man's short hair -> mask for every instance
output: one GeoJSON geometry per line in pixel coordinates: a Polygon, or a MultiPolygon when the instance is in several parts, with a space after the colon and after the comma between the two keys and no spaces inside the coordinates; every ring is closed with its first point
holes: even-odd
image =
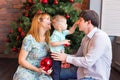
{"type": "Polygon", "coordinates": [[[91,24],[95,26],[96,27],[98,27],[99,23],[99,17],[97,13],[93,10],[83,10],[79,15],[79,17],[81,17],[86,21],[91,20],[91,24]]]}

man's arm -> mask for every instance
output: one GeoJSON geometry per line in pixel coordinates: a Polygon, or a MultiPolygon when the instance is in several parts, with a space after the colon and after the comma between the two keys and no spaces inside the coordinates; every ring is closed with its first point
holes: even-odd
{"type": "Polygon", "coordinates": [[[54,60],[56,60],[66,62],[72,64],[76,66],[87,68],[90,67],[95,64],[98,59],[105,53],[106,48],[105,44],[106,45],[108,41],[103,39],[105,38],[102,36],[98,36],[96,40],[96,41],[93,42],[93,45],[95,46],[91,47],[91,48],[87,54],[85,56],[81,57],[77,57],[65,54],[66,53],[56,54],[51,54],[54,60]],[[101,40],[103,41],[100,41],[101,40]]]}

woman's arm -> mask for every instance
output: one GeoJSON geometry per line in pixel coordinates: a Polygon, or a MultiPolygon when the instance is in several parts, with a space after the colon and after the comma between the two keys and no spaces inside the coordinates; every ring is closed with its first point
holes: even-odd
{"type": "Polygon", "coordinates": [[[48,70],[48,72],[44,71],[42,68],[38,68],[35,66],[34,66],[27,61],[26,58],[28,54],[28,52],[24,50],[21,49],[18,60],[18,63],[22,66],[28,69],[35,71],[39,73],[43,73],[49,75],[51,74],[52,70],[53,69],[48,70]]]}
{"type": "Polygon", "coordinates": [[[19,54],[18,63],[22,66],[29,69],[37,72],[41,72],[43,70],[41,69],[40,69],[34,66],[27,61],[26,58],[28,54],[28,52],[24,50],[21,49],[19,54]]]}

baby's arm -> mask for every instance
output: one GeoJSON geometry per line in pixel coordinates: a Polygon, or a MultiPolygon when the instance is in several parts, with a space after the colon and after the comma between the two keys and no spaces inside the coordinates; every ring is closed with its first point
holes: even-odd
{"type": "Polygon", "coordinates": [[[70,44],[70,40],[65,40],[61,41],[51,42],[51,46],[53,47],[62,45],[66,44],[70,44]]]}
{"type": "Polygon", "coordinates": [[[67,34],[73,34],[74,33],[77,26],[79,22],[77,20],[69,30],[69,33],[67,34]]]}

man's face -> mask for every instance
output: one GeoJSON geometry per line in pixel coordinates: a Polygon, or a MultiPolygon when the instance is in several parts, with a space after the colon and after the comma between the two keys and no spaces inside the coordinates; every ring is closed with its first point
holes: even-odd
{"type": "Polygon", "coordinates": [[[78,27],[79,27],[79,31],[84,31],[87,26],[87,24],[85,20],[81,17],[80,17],[78,21],[79,22],[78,27]]]}

